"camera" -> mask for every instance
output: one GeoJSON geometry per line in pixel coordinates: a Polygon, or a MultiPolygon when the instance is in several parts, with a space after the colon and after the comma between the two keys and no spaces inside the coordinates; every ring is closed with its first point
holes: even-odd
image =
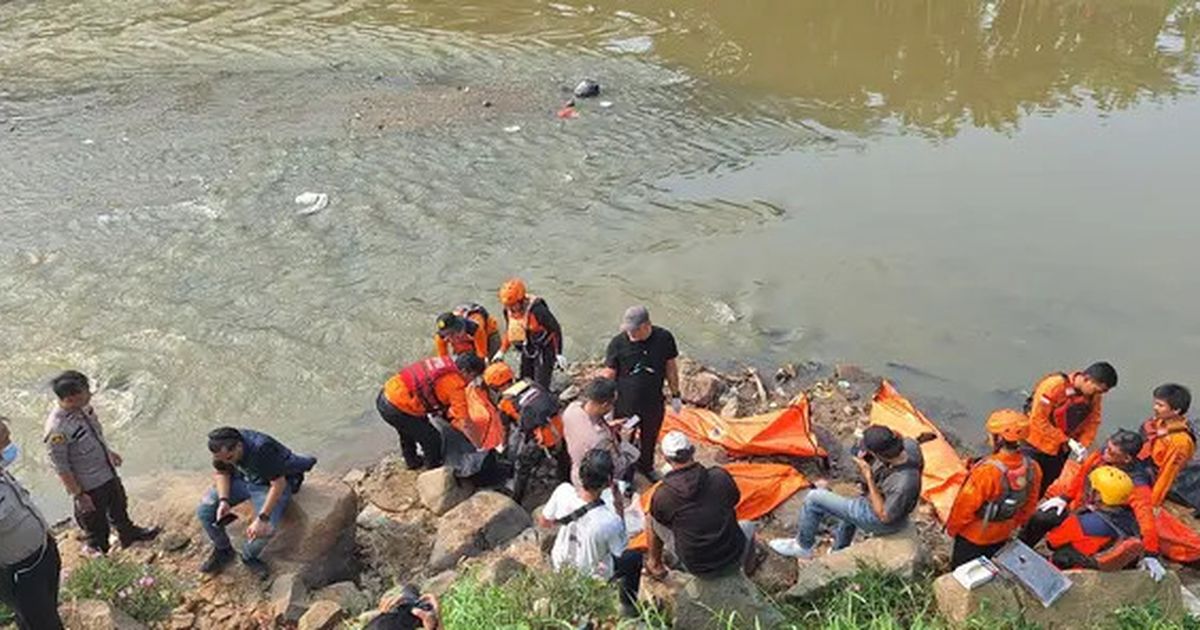
{"type": "Polygon", "coordinates": [[[433,607],[429,602],[422,599],[419,590],[414,586],[410,584],[403,587],[399,598],[387,612],[374,618],[363,630],[416,630],[422,627],[421,621],[413,614],[414,610],[432,611],[433,607]]]}
{"type": "Polygon", "coordinates": [[[873,463],[875,458],[874,454],[867,450],[864,445],[860,442],[853,445],[850,450],[852,456],[861,458],[868,463],[873,463]]]}

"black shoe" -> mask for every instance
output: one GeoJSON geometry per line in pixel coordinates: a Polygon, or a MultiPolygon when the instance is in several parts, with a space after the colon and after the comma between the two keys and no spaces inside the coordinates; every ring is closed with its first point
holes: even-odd
{"type": "Polygon", "coordinates": [[[266,581],[270,576],[270,570],[267,564],[261,560],[256,558],[249,559],[243,558],[242,563],[249,572],[261,581],[266,581]]]}
{"type": "Polygon", "coordinates": [[[125,535],[120,536],[120,544],[122,548],[126,548],[137,542],[147,541],[151,541],[157,538],[161,531],[161,527],[157,527],[146,528],[136,527],[125,535]]]}
{"type": "Polygon", "coordinates": [[[235,559],[235,554],[233,549],[213,549],[208,558],[204,561],[200,567],[200,572],[208,574],[218,574],[235,559]]]}
{"type": "Polygon", "coordinates": [[[422,470],[425,466],[424,458],[416,457],[412,459],[405,459],[405,467],[409,470],[422,470]]]}

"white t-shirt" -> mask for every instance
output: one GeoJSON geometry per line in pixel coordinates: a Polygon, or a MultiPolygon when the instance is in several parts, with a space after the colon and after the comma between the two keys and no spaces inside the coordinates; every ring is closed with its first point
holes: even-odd
{"type": "MultiPolygon", "coordinates": [[[[556,571],[570,565],[588,575],[607,580],[613,575],[613,558],[623,554],[628,543],[625,525],[612,506],[611,492],[606,490],[601,497],[605,504],[591,509],[584,515],[559,529],[551,554],[551,560],[556,571]]],[[[569,515],[586,504],[571,483],[564,483],[557,487],[544,507],[542,513],[545,518],[555,520],[569,515]]]]}

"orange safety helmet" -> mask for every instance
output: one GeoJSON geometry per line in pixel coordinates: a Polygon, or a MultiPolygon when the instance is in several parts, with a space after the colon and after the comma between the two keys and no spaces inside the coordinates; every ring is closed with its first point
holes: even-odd
{"type": "Polygon", "coordinates": [[[989,434],[995,435],[1008,442],[1021,442],[1028,438],[1030,423],[1029,419],[1024,413],[1011,409],[1002,409],[992,412],[986,422],[986,429],[989,434]]]}
{"type": "Polygon", "coordinates": [[[502,284],[499,289],[498,294],[499,300],[503,307],[508,307],[514,306],[524,301],[526,297],[526,287],[523,281],[518,278],[512,278],[502,284]]]}
{"type": "Polygon", "coordinates": [[[505,362],[497,362],[488,366],[483,373],[483,380],[486,385],[494,389],[499,389],[511,383],[514,379],[514,375],[510,367],[505,362]]]}

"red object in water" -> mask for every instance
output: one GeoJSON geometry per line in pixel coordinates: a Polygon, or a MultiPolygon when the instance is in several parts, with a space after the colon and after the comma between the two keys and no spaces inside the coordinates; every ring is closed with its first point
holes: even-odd
{"type": "Polygon", "coordinates": [[[557,117],[561,119],[569,119],[578,117],[578,112],[572,105],[568,105],[560,109],[557,113],[557,117]]]}

